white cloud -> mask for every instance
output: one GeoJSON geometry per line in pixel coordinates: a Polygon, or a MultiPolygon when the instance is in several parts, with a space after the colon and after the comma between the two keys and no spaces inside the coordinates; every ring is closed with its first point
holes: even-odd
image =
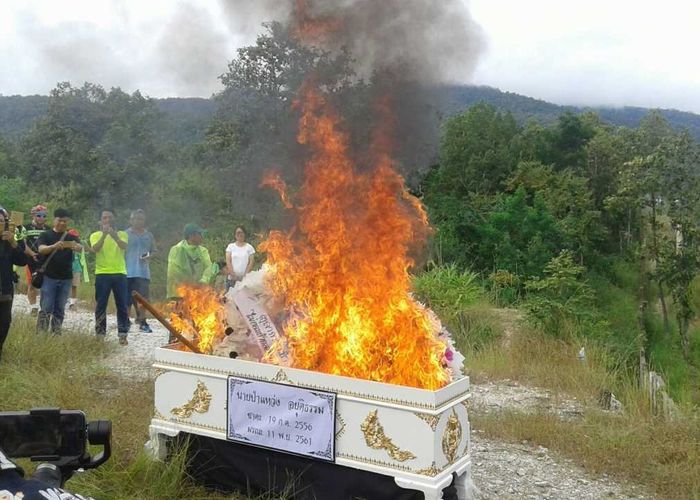
{"type": "MultiPolygon", "coordinates": [[[[696,64],[695,50],[700,44],[700,3],[678,0],[657,1],[631,0],[590,0],[583,2],[552,0],[469,0],[472,12],[487,38],[487,46],[472,81],[564,104],[590,104],[660,106],[700,112],[700,65],[696,64]]],[[[70,80],[78,84],[85,80],[132,90],[138,88],[150,95],[209,95],[220,87],[217,76],[224,71],[237,46],[250,40],[252,28],[246,13],[222,9],[219,0],[4,0],[0,28],[0,94],[46,94],[59,80],[70,80]],[[239,33],[241,27],[248,27],[245,37],[239,33]]]]}
{"type": "Polygon", "coordinates": [[[476,71],[475,82],[566,104],[632,105],[670,107],[700,112],[700,66],[694,63],[696,47],[700,46],[700,31],[696,30],[700,19],[700,4],[676,0],[661,2],[618,0],[614,1],[560,2],[548,0],[531,0],[524,2],[497,0],[471,0],[472,14],[487,34],[488,48],[476,71]]]}

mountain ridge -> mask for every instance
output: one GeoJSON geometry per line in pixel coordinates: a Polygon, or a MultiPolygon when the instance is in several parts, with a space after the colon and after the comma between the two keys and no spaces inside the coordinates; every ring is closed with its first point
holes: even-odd
{"type": "MultiPolygon", "coordinates": [[[[630,127],[638,126],[643,116],[653,109],[658,109],[672,127],[678,130],[687,129],[695,139],[700,140],[700,114],[671,109],[648,108],[633,106],[614,107],[598,106],[581,106],[559,105],[531,97],[487,86],[455,85],[447,85],[435,88],[437,110],[444,117],[455,115],[480,102],[488,103],[501,110],[511,112],[517,121],[521,123],[533,119],[544,124],[552,123],[563,113],[569,111],[574,113],[593,112],[597,113],[603,121],[616,125],[630,127]]],[[[188,97],[183,98],[170,97],[166,98],[154,98],[160,110],[178,124],[168,134],[174,140],[198,141],[202,138],[207,125],[216,112],[216,102],[210,98],[188,97]]],[[[0,93],[0,136],[12,140],[17,139],[27,132],[35,120],[47,112],[48,96],[35,95],[25,96],[5,96],[0,93]]]]}

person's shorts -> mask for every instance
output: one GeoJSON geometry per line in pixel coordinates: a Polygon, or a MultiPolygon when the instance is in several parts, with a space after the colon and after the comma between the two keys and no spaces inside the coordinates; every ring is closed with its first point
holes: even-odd
{"type": "Polygon", "coordinates": [[[128,299],[130,306],[132,303],[132,292],[136,291],[145,298],[149,300],[149,288],[150,280],[143,278],[127,278],[128,290],[128,299]]]}
{"type": "Polygon", "coordinates": [[[41,267],[39,263],[35,261],[30,257],[27,257],[27,266],[24,266],[26,281],[28,286],[31,286],[31,277],[33,272],[37,270],[41,267]]]}
{"type": "Polygon", "coordinates": [[[82,272],[77,272],[73,271],[72,285],[73,287],[77,287],[80,285],[83,280],[83,276],[82,272]]]}

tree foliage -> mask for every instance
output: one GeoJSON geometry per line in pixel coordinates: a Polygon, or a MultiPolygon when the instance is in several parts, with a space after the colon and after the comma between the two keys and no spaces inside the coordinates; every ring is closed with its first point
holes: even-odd
{"type": "Polygon", "coordinates": [[[67,83],[61,83],[51,92],[47,115],[35,123],[31,131],[21,140],[20,147],[25,177],[53,192],[65,194],[59,202],[78,210],[90,207],[125,205],[133,201],[141,186],[150,182],[153,177],[154,167],[161,159],[154,138],[154,131],[159,115],[151,100],[143,97],[139,92],[129,95],[118,89],[105,90],[98,85],[87,83],[78,89],[67,83]]]}

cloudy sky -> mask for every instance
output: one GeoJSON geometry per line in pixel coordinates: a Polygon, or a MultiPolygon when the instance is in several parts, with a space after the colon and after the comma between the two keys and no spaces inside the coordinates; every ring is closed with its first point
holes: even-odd
{"type": "MultiPolygon", "coordinates": [[[[607,0],[468,0],[472,16],[481,29],[484,46],[474,72],[467,82],[488,85],[562,104],[623,105],[673,108],[700,113],[700,65],[695,52],[700,45],[700,2],[685,1],[607,0]]],[[[219,88],[218,75],[223,73],[236,48],[252,40],[261,21],[249,12],[233,11],[221,0],[0,0],[0,95],[47,93],[59,81],[67,80],[79,84],[86,80],[131,91],[137,89],[153,96],[208,96],[219,88]]]]}

